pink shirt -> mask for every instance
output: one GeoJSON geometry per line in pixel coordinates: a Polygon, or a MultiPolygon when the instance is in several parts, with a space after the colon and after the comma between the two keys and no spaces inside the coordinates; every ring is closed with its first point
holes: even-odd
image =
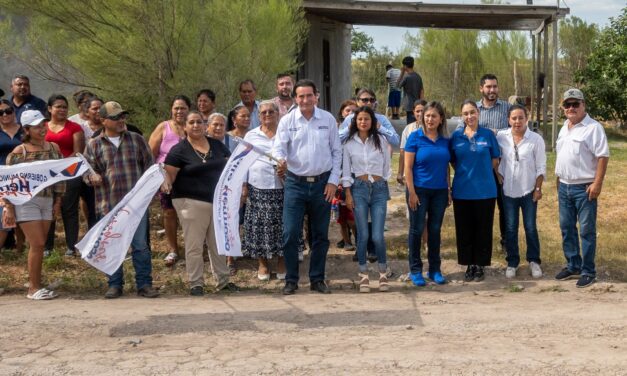
{"type": "Polygon", "coordinates": [[[180,142],[181,139],[176,132],[172,131],[169,121],[165,122],[164,131],[162,139],[159,150],[159,154],[156,161],[158,163],[163,163],[167,155],[172,147],[180,142]]]}

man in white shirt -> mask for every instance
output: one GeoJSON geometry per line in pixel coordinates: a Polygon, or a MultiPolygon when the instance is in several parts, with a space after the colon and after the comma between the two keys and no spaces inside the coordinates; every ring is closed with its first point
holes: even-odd
{"type": "Polygon", "coordinates": [[[578,277],[577,287],[586,287],[594,283],[596,276],[595,264],[597,200],[601,192],[609,158],[609,147],[603,127],[586,113],[584,94],[579,89],[569,89],[564,93],[562,106],[567,119],[559,133],[556,145],[556,157],[555,172],[557,179],[560,224],[563,240],[563,251],[568,265],[555,276],[556,280],[565,280],[578,277]],[[581,238],[581,247],[578,239],[581,238]]]}
{"type": "Polygon", "coordinates": [[[329,112],[317,108],[317,91],[314,82],[309,80],[300,80],[294,85],[293,97],[298,107],[283,117],[279,124],[272,152],[273,156],[280,160],[277,171],[278,175],[285,175],[283,220],[283,244],[287,275],[283,295],[293,295],[298,288],[299,273],[298,254],[298,243],[302,235],[304,214],[308,214],[311,226],[312,243],[309,274],[311,284],[309,289],[322,293],[331,293],[324,281],[326,257],[329,246],[328,233],[331,203],[339,182],[342,152],[335,119],[329,112]]]}

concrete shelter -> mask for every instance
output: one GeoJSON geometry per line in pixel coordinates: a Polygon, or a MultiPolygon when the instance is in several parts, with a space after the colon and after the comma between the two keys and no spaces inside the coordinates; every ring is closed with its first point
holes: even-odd
{"type": "MultiPolygon", "coordinates": [[[[425,28],[497,30],[508,30],[529,31],[532,39],[532,57],[534,70],[528,73],[533,76],[532,103],[532,117],[541,118],[546,130],[548,107],[548,82],[544,83],[543,77],[548,77],[548,55],[549,51],[547,28],[552,25],[553,29],[553,59],[551,88],[557,87],[557,21],[569,14],[569,9],[556,6],[474,4],[439,4],[418,2],[345,0],[304,0],[303,5],[310,27],[309,36],[299,58],[302,64],[297,76],[311,78],[320,86],[320,106],[336,114],[342,100],[349,98],[353,95],[351,88],[351,32],[353,25],[371,25],[425,28]],[[533,102],[537,102],[534,109],[533,102]]],[[[557,124],[558,104],[558,93],[553,90],[552,95],[553,124],[557,124]]],[[[556,132],[554,125],[551,145],[554,145],[556,132]]]]}

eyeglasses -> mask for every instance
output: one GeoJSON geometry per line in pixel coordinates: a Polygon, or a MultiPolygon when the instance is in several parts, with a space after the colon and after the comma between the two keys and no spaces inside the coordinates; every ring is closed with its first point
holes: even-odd
{"type": "Polygon", "coordinates": [[[372,97],[367,97],[369,98],[359,98],[358,100],[365,103],[371,102],[369,103],[374,103],[376,102],[376,98],[372,97]]]}
{"type": "Polygon", "coordinates": [[[14,113],[14,112],[13,108],[10,107],[3,110],[0,110],[0,116],[6,115],[10,115],[14,113]]]}
{"type": "Polygon", "coordinates": [[[577,101],[575,102],[567,102],[563,103],[563,107],[564,109],[568,109],[572,107],[573,108],[579,108],[581,103],[577,101]]]}
{"type": "Polygon", "coordinates": [[[107,116],[106,118],[110,120],[117,121],[121,120],[126,119],[127,115],[125,113],[121,113],[113,116],[107,116]]]}
{"type": "Polygon", "coordinates": [[[266,111],[261,111],[260,114],[262,115],[266,115],[270,116],[275,114],[275,111],[273,110],[268,110],[266,111]]]}

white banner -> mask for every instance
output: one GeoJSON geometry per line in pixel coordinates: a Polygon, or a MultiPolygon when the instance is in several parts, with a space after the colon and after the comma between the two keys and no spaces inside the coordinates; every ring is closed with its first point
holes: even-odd
{"type": "Polygon", "coordinates": [[[56,183],[74,178],[80,176],[86,172],[89,168],[88,164],[76,156],[71,158],[59,159],[22,163],[10,166],[0,166],[0,198],[6,199],[15,205],[20,205],[27,202],[45,188],[56,183]]]}
{"type": "Polygon", "coordinates": [[[222,255],[231,256],[242,256],[241,247],[241,242],[239,232],[239,212],[242,187],[247,176],[248,169],[261,155],[250,143],[238,139],[239,143],[227,163],[221,175],[214,194],[213,209],[213,221],[218,253],[222,255]]]}
{"type": "Polygon", "coordinates": [[[84,260],[99,270],[109,275],[113,274],[120,266],[124,260],[136,230],[152,199],[164,180],[164,175],[159,165],[155,164],[146,170],[130,192],[126,194],[120,202],[90,230],[76,246],[84,260]]]}

